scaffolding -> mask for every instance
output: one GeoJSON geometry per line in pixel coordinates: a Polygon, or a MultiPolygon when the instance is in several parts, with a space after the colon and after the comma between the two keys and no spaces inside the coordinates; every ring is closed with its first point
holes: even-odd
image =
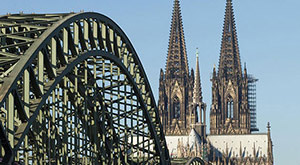
{"type": "Polygon", "coordinates": [[[259,80],[252,75],[247,75],[248,77],[248,101],[250,112],[251,131],[251,132],[255,131],[259,131],[259,129],[257,127],[257,122],[256,107],[256,82],[259,80]]]}

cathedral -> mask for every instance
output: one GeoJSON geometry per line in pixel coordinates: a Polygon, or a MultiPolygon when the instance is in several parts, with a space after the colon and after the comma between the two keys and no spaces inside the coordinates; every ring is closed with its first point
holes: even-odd
{"type": "Polygon", "coordinates": [[[255,133],[259,130],[256,126],[256,108],[253,102],[253,83],[258,80],[247,73],[246,64],[242,67],[240,57],[232,0],[227,0],[226,6],[218,68],[214,66],[211,79],[212,85],[212,101],[210,109],[210,133],[206,134],[206,105],[203,101],[201,85],[199,59],[197,50],[196,57],[196,65],[195,70],[189,70],[180,5],[178,0],[174,0],[173,12],[171,26],[167,58],[165,70],[160,69],[158,107],[168,147],[172,158],[177,158],[200,157],[208,164],[265,164],[269,165],[273,164],[273,147],[270,130],[270,124],[267,125],[267,133],[255,133]]]}
{"type": "Polygon", "coordinates": [[[189,70],[186,48],[180,8],[179,1],[175,0],[174,5],[170,34],[168,53],[165,72],[161,69],[159,83],[159,97],[158,106],[165,135],[187,135],[193,127],[200,131],[198,132],[204,133],[206,128],[205,121],[205,116],[206,104],[202,100],[202,96],[200,80],[200,74],[198,62],[198,54],[197,57],[197,64],[195,74],[193,68],[190,73],[189,70]]]}

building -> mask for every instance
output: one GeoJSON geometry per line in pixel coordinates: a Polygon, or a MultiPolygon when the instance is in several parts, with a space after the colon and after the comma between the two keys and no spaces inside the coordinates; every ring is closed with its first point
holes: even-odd
{"type": "Polygon", "coordinates": [[[218,71],[217,72],[215,66],[213,70],[212,83],[212,104],[210,114],[210,134],[248,134],[251,132],[250,111],[248,103],[248,84],[247,71],[245,67],[243,73],[240,58],[239,49],[236,30],[233,10],[231,1],[227,1],[224,23],[222,40],[218,71]]]}
{"type": "Polygon", "coordinates": [[[200,77],[199,61],[198,52],[196,54],[196,63],[195,74],[192,68],[190,74],[189,70],[180,7],[178,0],[174,0],[173,14],[172,19],[167,60],[165,71],[161,69],[159,83],[159,95],[158,106],[169,150],[172,157],[180,158],[191,157],[195,156],[200,157],[208,163],[217,164],[273,164],[273,147],[270,130],[270,124],[267,125],[267,133],[254,133],[259,130],[256,125],[256,92],[255,83],[257,79],[247,73],[246,64],[242,70],[233,8],[231,0],[227,0],[226,5],[224,24],[218,68],[214,67],[211,80],[212,84],[212,102],[210,110],[210,134],[206,135],[206,105],[203,101],[200,77]]]}
{"type": "Polygon", "coordinates": [[[168,135],[188,135],[191,129],[194,128],[201,132],[205,132],[205,110],[206,106],[202,99],[199,65],[197,64],[195,75],[193,69],[189,73],[189,69],[187,56],[185,42],[183,26],[180,8],[179,1],[175,0],[174,3],[171,26],[167,59],[165,71],[161,69],[159,83],[159,94],[158,107],[165,134],[168,135]]]}

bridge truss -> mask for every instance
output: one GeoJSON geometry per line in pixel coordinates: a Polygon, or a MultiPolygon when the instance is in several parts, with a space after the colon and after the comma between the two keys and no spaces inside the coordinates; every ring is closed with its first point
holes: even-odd
{"type": "Polygon", "coordinates": [[[11,14],[0,17],[0,139],[0,161],[5,163],[44,164],[137,164],[141,163],[152,164],[169,164],[170,160],[152,91],[141,63],[131,43],[119,26],[107,17],[97,13],[88,12],[86,13],[47,14],[11,14]]]}
{"type": "Polygon", "coordinates": [[[205,163],[201,158],[197,157],[194,157],[190,159],[186,164],[187,165],[204,165],[209,163],[205,163]]]}

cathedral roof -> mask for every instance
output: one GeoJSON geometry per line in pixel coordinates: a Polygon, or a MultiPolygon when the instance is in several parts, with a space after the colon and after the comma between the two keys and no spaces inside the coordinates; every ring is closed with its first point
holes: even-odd
{"type": "Polygon", "coordinates": [[[184,34],[183,26],[180,7],[179,0],[174,0],[173,12],[171,25],[169,43],[168,53],[166,65],[166,75],[172,77],[177,76],[182,77],[188,75],[189,71],[188,67],[188,63],[186,49],[184,34]]]}
{"type": "Polygon", "coordinates": [[[233,135],[208,135],[207,138],[212,146],[218,150],[220,154],[225,154],[225,156],[232,157],[257,157],[255,158],[263,157],[267,157],[268,155],[268,141],[269,143],[268,135],[265,133],[261,133],[257,134],[253,134],[233,135]]]}

